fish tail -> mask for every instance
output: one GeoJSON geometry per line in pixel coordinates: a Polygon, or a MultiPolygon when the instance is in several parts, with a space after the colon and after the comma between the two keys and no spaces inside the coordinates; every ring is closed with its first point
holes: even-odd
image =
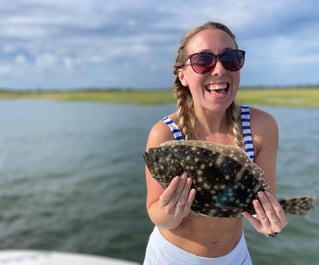
{"type": "Polygon", "coordinates": [[[314,208],[314,203],[315,199],[313,197],[309,197],[305,196],[303,197],[299,197],[287,199],[280,199],[279,202],[283,208],[285,212],[285,213],[289,214],[300,215],[307,215],[308,212],[314,208]]]}

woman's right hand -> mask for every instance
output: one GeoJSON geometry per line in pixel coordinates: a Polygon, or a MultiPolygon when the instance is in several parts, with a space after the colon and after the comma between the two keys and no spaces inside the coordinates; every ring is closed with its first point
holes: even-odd
{"type": "Polygon", "coordinates": [[[177,176],[173,178],[168,187],[162,193],[159,198],[158,205],[160,209],[162,209],[165,214],[168,215],[174,216],[174,218],[181,218],[181,220],[189,214],[191,210],[191,206],[193,201],[195,197],[196,190],[191,187],[192,183],[192,179],[188,177],[185,171],[181,176],[177,176]]]}

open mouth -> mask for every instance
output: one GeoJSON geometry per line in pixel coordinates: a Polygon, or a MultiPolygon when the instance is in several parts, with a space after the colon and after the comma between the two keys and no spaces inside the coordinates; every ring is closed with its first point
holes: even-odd
{"type": "Polygon", "coordinates": [[[212,93],[225,94],[228,92],[230,85],[229,83],[212,83],[207,85],[206,84],[205,88],[208,92],[212,93]]]}

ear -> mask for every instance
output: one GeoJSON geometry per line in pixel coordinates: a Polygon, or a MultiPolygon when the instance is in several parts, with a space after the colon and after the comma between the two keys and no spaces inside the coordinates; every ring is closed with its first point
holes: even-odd
{"type": "Polygon", "coordinates": [[[186,87],[188,86],[188,83],[185,76],[183,69],[178,69],[177,76],[179,79],[182,85],[186,87]]]}

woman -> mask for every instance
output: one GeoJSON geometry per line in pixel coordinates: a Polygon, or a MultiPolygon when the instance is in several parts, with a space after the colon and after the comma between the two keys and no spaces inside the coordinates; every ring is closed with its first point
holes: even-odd
{"type": "MultiPolygon", "coordinates": [[[[258,109],[238,106],[234,103],[240,80],[240,69],[244,63],[245,51],[239,50],[233,34],[225,25],[214,22],[209,22],[190,31],[181,41],[174,68],[175,79],[174,90],[177,100],[177,111],[155,124],[150,131],[146,148],[157,147],[163,142],[174,139],[178,140],[189,139],[210,141],[243,148],[254,162],[258,164],[264,171],[273,193],[258,192],[258,200],[252,201],[257,215],[252,216],[245,212],[241,213],[259,233],[274,235],[280,232],[287,224],[285,213],[275,197],[276,161],[276,156],[278,144],[278,132],[277,125],[272,116],[258,109]]],[[[176,176],[165,191],[153,178],[146,167],[147,200],[146,205],[149,216],[155,227],[149,239],[144,262],[145,265],[188,264],[252,264],[243,233],[242,218],[216,218],[194,215],[190,210],[195,194],[195,190],[191,188],[191,181],[186,172],[180,176],[176,176]]]]}

